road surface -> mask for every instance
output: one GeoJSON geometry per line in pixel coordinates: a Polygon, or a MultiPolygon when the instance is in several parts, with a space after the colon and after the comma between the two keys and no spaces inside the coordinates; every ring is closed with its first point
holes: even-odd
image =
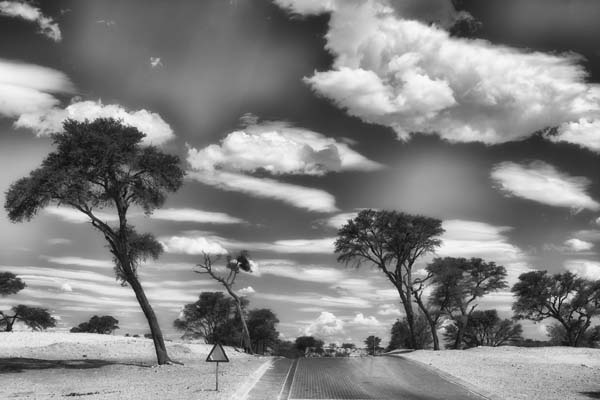
{"type": "Polygon", "coordinates": [[[280,359],[276,361],[271,369],[267,371],[249,394],[248,400],[350,399],[407,400],[480,400],[484,398],[469,391],[461,386],[451,383],[428,369],[412,361],[396,357],[365,357],[363,358],[304,358],[296,360],[280,359]]]}

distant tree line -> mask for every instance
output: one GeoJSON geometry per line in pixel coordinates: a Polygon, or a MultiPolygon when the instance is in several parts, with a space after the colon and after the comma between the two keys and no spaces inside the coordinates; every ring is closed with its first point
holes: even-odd
{"type": "Polygon", "coordinates": [[[544,271],[532,271],[520,275],[517,283],[511,288],[516,300],[513,305],[514,316],[509,319],[501,319],[496,310],[478,310],[479,302],[486,295],[508,287],[506,267],[478,258],[458,258],[454,257],[436,258],[421,271],[414,270],[415,262],[423,256],[434,252],[441,243],[440,237],[444,232],[441,220],[394,211],[363,209],[339,229],[335,246],[338,261],[358,267],[365,263],[376,266],[394,286],[398,292],[405,317],[393,325],[388,349],[401,348],[419,349],[432,345],[435,350],[441,349],[437,330],[444,326],[444,338],[448,347],[459,348],[478,346],[494,346],[522,342],[522,327],[517,321],[524,319],[539,321],[552,318],[556,323],[549,331],[555,342],[570,346],[596,342],[600,327],[589,330],[593,317],[600,315],[600,281],[587,280],[569,272],[551,275],[544,271]]]}

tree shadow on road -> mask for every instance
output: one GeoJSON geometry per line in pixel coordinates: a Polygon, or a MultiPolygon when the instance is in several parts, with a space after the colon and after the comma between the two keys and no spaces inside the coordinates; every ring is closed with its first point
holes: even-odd
{"type": "Polygon", "coordinates": [[[600,399],[600,391],[595,391],[591,392],[581,392],[579,393],[590,398],[595,399],[600,399]]]}
{"type": "Polygon", "coordinates": [[[81,360],[83,359],[71,360],[48,360],[28,358],[0,358],[0,374],[11,373],[20,373],[29,370],[54,369],[87,369],[100,368],[109,365],[123,365],[150,368],[150,365],[140,363],[113,361],[91,359],[81,360]]]}

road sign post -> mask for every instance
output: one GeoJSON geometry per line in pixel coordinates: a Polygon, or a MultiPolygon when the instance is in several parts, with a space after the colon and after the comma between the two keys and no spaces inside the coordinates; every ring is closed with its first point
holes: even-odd
{"type": "Polygon", "coordinates": [[[216,391],[218,391],[218,372],[219,362],[230,362],[221,344],[216,343],[213,347],[208,356],[206,362],[216,362],[216,391]]]}

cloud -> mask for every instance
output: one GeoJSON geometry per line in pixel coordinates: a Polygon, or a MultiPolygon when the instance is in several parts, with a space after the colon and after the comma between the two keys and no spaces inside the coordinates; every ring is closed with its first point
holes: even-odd
{"type": "Polygon", "coordinates": [[[318,293],[302,293],[297,292],[295,293],[284,294],[264,293],[256,293],[253,297],[270,302],[278,302],[298,304],[326,308],[339,308],[352,309],[361,308],[363,309],[371,307],[371,303],[367,300],[363,298],[352,296],[340,296],[336,297],[328,296],[324,296],[318,293]]]}
{"type": "Polygon", "coordinates": [[[325,340],[333,338],[344,333],[344,322],[333,314],[329,312],[321,312],[318,318],[309,324],[303,331],[304,335],[313,336],[319,339],[325,340]]]}
{"type": "MultiPolygon", "coordinates": [[[[187,236],[160,237],[159,240],[167,252],[175,253],[194,254],[202,254],[204,251],[212,254],[228,254],[226,249],[235,250],[251,249],[254,251],[265,251],[288,254],[331,254],[333,250],[334,237],[330,237],[315,239],[301,239],[279,240],[271,242],[247,242],[228,239],[207,233],[201,232],[197,236],[192,233],[187,236]]],[[[261,262],[261,270],[264,274],[262,262],[261,262]]]]}
{"type": "Polygon", "coordinates": [[[47,261],[52,263],[64,265],[72,265],[88,267],[103,268],[113,268],[115,264],[111,261],[105,260],[90,259],[88,258],[76,257],[64,256],[62,257],[45,257],[47,261]]]}
{"type": "Polygon", "coordinates": [[[217,187],[223,190],[230,191],[241,192],[255,197],[273,199],[281,201],[293,206],[311,211],[320,212],[334,212],[338,210],[335,204],[335,200],[334,196],[323,190],[306,187],[282,182],[267,178],[259,178],[241,174],[217,171],[211,172],[202,171],[204,172],[190,171],[187,177],[208,185],[217,187]]]}
{"type": "Polygon", "coordinates": [[[446,231],[441,237],[442,243],[436,252],[436,256],[443,257],[477,257],[489,262],[493,261],[507,269],[507,279],[509,286],[517,282],[519,275],[531,270],[527,256],[520,248],[510,243],[505,234],[513,228],[505,226],[498,226],[476,221],[454,220],[443,221],[443,226],[446,231]]]}
{"type": "Polygon", "coordinates": [[[59,104],[59,100],[51,94],[57,93],[73,93],[74,87],[67,75],[53,69],[35,65],[0,59],[0,116],[11,117],[18,117],[23,114],[42,112],[59,104]]]}
{"type": "MultiPolygon", "coordinates": [[[[59,218],[66,222],[73,223],[85,223],[90,222],[89,217],[79,211],[72,208],[66,207],[49,206],[44,209],[45,213],[59,218]]],[[[118,221],[118,216],[114,214],[111,214],[99,211],[95,211],[94,214],[98,218],[106,222],[111,222],[118,221]]]]}
{"type": "Polygon", "coordinates": [[[150,57],[150,64],[152,68],[158,68],[163,66],[163,64],[160,57],[150,57]]]}
{"type": "Polygon", "coordinates": [[[505,162],[495,165],[490,175],[500,189],[508,195],[520,197],[552,206],[567,207],[576,210],[585,209],[596,210],[600,209],[600,204],[591,198],[587,193],[587,189],[591,182],[585,177],[574,177],[561,172],[551,165],[540,161],[535,161],[526,166],[511,162],[505,162]]]}
{"type": "Polygon", "coordinates": [[[581,277],[592,280],[600,280],[600,262],[596,261],[581,259],[575,259],[573,260],[566,260],[564,264],[565,269],[576,274],[581,277]]]}
{"type": "Polygon", "coordinates": [[[260,270],[262,275],[270,275],[308,282],[321,283],[336,283],[346,277],[346,273],[338,269],[330,267],[306,266],[299,265],[291,261],[285,260],[262,260],[260,263],[260,270]]]}
{"type": "Polygon", "coordinates": [[[325,221],[328,226],[338,229],[340,228],[347,223],[348,220],[353,219],[358,215],[358,212],[349,212],[345,213],[341,213],[329,218],[325,221]]]}
{"type": "Polygon", "coordinates": [[[351,324],[361,326],[368,326],[372,327],[381,325],[381,323],[376,317],[372,316],[365,317],[362,313],[357,313],[355,317],[350,321],[351,324]]]}
{"type": "Polygon", "coordinates": [[[294,127],[285,122],[265,122],[248,125],[243,130],[230,133],[218,145],[214,144],[199,150],[190,147],[188,154],[188,161],[193,169],[200,171],[224,170],[230,172],[255,172],[259,170],[264,170],[273,175],[287,174],[302,175],[315,175],[320,176],[332,171],[360,170],[369,171],[380,169],[381,165],[368,159],[351,149],[347,144],[306,129],[294,127]]]}
{"type": "Polygon", "coordinates": [[[242,296],[247,296],[256,293],[255,289],[254,289],[250,286],[246,287],[239,290],[238,289],[238,294],[240,294],[242,296]]]}
{"type": "Polygon", "coordinates": [[[583,148],[587,148],[597,153],[600,153],[600,135],[597,134],[600,130],[600,119],[594,119],[582,118],[577,121],[569,122],[561,125],[558,129],[556,135],[549,135],[550,140],[557,142],[566,142],[578,145],[583,148]]]}
{"type": "Polygon", "coordinates": [[[40,33],[56,42],[60,42],[62,38],[59,26],[52,18],[44,15],[39,8],[35,7],[30,4],[25,2],[9,1],[0,1],[0,16],[4,16],[23,19],[27,21],[34,22],[38,25],[40,33]]]}
{"type": "Polygon", "coordinates": [[[72,240],[64,238],[50,238],[52,239],[48,239],[48,243],[52,245],[66,245],[72,243],[72,240]]]}
{"type": "Polygon", "coordinates": [[[44,109],[40,111],[24,113],[15,121],[15,127],[31,129],[39,136],[43,136],[62,131],[62,124],[64,120],[70,118],[78,121],[91,120],[99,118],[114,118],[120,120],[126,125],[135,127],[145,134],[144,143],[149,144],[159,145],[173,138],[174,134],[169,124],[162,119],[158,114],[143,109],[136,111],[129,111],[120,105],[114,104],[105,105],[100,102],[88,101],[79,101],[71,104],[64,109],[56,107],[44,109]]]}
{"type": "Polygon", "coordinates": [[[218,243],[203,237],[186,237],[175,236],[168,238],[163,238],[159,240],[166,253],[174,253],[195,255],[202,254],[228,254],[228,251],[218,243]]]}
{"type": "Polygon", "coordinates": [[[600,230],[581,230],[575,232],[574,235],[575,236],[579,239],[586,241],[595,242],[599,242],[600,240],[600,230]]]}
{"type": "Polygon", "coordinates": [[[567,239],[564,243],[567,248],[572,251],[578,252],[585,251],[592,249],[594,245],[592,243],[575,238],[567,239]]]}
{"type": "MultiPolygon", "coordinates": [[[[581,57],[574,54],[552,54],[528,51],[495,44],[483,40],[452,37],[442,29],[413,19],[418,14],[403,4],[412,2],[390,2],[383,0],[362,1],[332,0],[325,2],[301,0],[275,0],[284,9],[304,15],[331,13],[325,48],[334,58],[331,70],[316,72],[303,80],[318,94],[329,99],[339,107],[368,123],[375,123],[393,128],[401,139],[407,140],[412,132],[435,133],[452,142],[479,142],[493,144],[522,139],[543,128],[563,125],[565,132],[574,127],[565,124],[577,122],[584,118],[597,125],[600,118],[600,85],[586,83],[586,72],[580,64],[581,57]]],[[[586,134],[564,133],[559,139],[597,149],[598,139],[586,134]]]]}
{"type": "Polygon", "coordinates": [[[401,308],[397,305],[391,304],[385,304],[381,305],[377,313],[378,315],[387,316],[399,316],[403,314],[400,309],[401,308]]]}
{"type": "Polygon", "coordinates": [[[174,209],[176,208],[170,208],[166,209],[161,209],[155,210],[151,216],[152,219],[167,220],[171,221],[204,223],[217,224],[237,224],[244,223],[245,221],[227,214],[218,212],[212,212],[188,208],[174,209]]]}
{"type": "Polygon", "coordinates": [[[73,290],[72,285],[66,282],[61,285],[61,290],[65,292],[72,292],[73,290]]]}

